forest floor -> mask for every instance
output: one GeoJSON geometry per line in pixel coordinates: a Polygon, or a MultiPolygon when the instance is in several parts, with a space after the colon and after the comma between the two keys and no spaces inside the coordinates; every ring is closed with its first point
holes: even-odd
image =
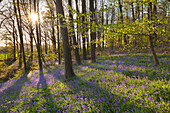
{"type": "Polygon", "coordinates": [[[76,75],[73,79],[64,80],[64,65],[47,65],[43,71],[35,70],[23,75],[14,78],[5,82],[0,83],[0,113],[13,112],[48,112],[52,113],[57,112],[102,112],[111,112],[118,113],[127,112],[125,113],[132,112],[138,113],[141,112],[170,112],[170,56],[168,55],[159,54],[158,57],[160,62],[159,66],[155,67],[152,55],[148,54],[119,54],[115,55],[105,56],[98,57],[96,63],[91,64],[90,60],[88,60],[81,65],[74,65],[74,71],[76,75]]]}

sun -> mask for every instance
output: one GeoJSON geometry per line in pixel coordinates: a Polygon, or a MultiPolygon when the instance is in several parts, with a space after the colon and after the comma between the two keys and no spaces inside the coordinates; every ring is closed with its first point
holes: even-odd
{"type": "Polygon", "coordinates": [[[34,13],[31,13],[30,16],[30,18],[34,24],[37,20],[38,22],[38,15],[34,13]]]}

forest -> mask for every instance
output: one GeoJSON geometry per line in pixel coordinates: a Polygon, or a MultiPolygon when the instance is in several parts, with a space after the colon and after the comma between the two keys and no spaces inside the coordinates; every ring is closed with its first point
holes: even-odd
{"type": "Polygon", "coordinates": [[[170,113],[170,20],[170,0],[0,0],[0,113],[75,113],[157,113],[170,113]]]}

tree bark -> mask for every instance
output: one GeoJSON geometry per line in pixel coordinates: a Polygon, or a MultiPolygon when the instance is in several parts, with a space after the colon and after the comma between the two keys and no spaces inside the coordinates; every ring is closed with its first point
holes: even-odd
{"type": "Polygon", "coordinates": [[[134,11],[133,0],[131,3],[132,15],[132,21],[135,22],[135,18],[134,11]]]}
{"type": "MultiPolygon", "coordinates": [[[[30,33],[30,41],[31,55],[31,60],[33,60],[33,38],[34,34],[33,33],[33,28],[31,19],[29,19],[30,23],[29,25],[30,33]]],[[[31,8],[32,10],[31,4],[32,6],[32,0],[29,0],[30,8],[30,15],[32,12],[31,8]]]]}
{"type": "MultiPolygon", "coordinates": [[[[64,22],[63,18],[60,18],[59,20],[61,33],[62,37],[63,45],[64,58],[65,70],[65,79],[70,78],[75,76],[74,72],[73,71],[72,64],[72,60],[71,51],[68,39],[68,31],[66,27],[62,27],[62,25],[64,25],[65,20],[64,22]]],[[[57,4],[57,12],[65,17],[64,14],[62,2],[62,0],[56,0],[57,4]]]]}
{"type": "Polygon", "coordinates": [[[53,51],[56,55],[57,54],[56,45],[56,40],[55,33],[54,22],[53,17],[54,19],[54,13],[52,5],[51,7],[49,2],[50,1],[46,0],[47,4],[50,9],[51,17],[51,25],[52,33],[52,37],[53,51]]]}
{"type": "MultiPolygon", "coordinates": [[[[24,50],[23,37],[22,24],[21,12],[20,11],[19,0],[17,0],[17,5],[19,16],[19,21],[17,18],[17,23],[19,32],[20,40],[20,50],[22,53],[23,60],[24,64],[24,71],[26,72],[27,69],[26,64],[25,54],[24,50]]],[[[15,3],[15,0],[12,1],[15,3]]],[[[15,8],[16,10],[16,7],[15,8]]]]}
{"type": "Polygon", "coordinates": [[[45,31],[45,41],[44,39],[45,43],[45,53],[47,54],[48,49],[47,42],[47,33],[45,31]]]}
{"type": "MultiPolygon", "coordinates": [[[[86,39],[85,35],[86,31],[85,33],[85,28],[83,28],[82,40],[83,42],[83,60],[87,60],[86,48],[85,44],[86,46],[85,42],[86,43],[85,37],[86,39]]],[[[86,14],[86,4],[85,0],[82,0],[82,14],[86,15],[84,14],[86,14]]],[[[82,18],[82,24],[85,20],[85,16],[84,15],[82,18]]]]}
{"type": "Polygon", "coordinates": [[[58,29],[57,33],[57,37],[58,51],[58,63],[61,64],[61,60],[60,49],[60,32],[61,30],[59,28],[59,22],[58,18],[59,18],[57,14],[58,14],[57,11],[57,0],[53,0],[56,6],[56,10],[57,22],[57,31],[58,29]]]}
{"type": "MultiPolygon", "coordinates": [[[[104,5],[103,0],[102,1],[102,19],[101,17],[102,27],[104,24],[104,5]]],[[[102,43],[102,49],[104,50],[105,47],[104,42],[105,39],[104,34],[104,30],[102,30],[103,35],[102,33],[101,38],[103,38],[102,43]]]]}
{"type": "MultiPolygon", "coordinates": [[[[38,59],[39,65],[39,69],[42,70],[43,69],[42,65],[41,54],[41,44],[39,32],[39,28],[38,21],[36,21],[36,32],[37,40],[37,44],[35,45],[37,45],[38,59]]],[[[37,12],[36,6],[39,5],[39,0],[38,1],[34,0],[34,13],[36,14],[40,12],[37,12]]],[[[37,8],[39,8],[38,6],[37,8]]],[[[39,16],[39,15],[38,14],[38,16],[39,16]]]]}
{"type": "Polygon", "coordinates": [[[96,62],[95,48],[97,47],[95,47],[96,43],[95,45],[96,37],[96,33],[95,28],[93,28],[92,24],[95,20],[94,19],[95,19],[94,10],[94,0],[90,0],[90,10],[92,13],[91,17],[92,19],[91,21],[90,19],[91,23],[91,29],[90,33],[91,39],[91,59],[92,63],[96,62]],[[93,30],[94,30],[94,31],[93,32],[93,30]]]}
{"type": "MultiPolygon", "coordinates": [[[[150,34],[149,37],[150,46],[152,54],[153,54],[153,58],[155,63],[155,65],[159,65],[159,61],[155,51],[154,48],[154,44],[153,43],[154,37],[153,37],[154,35],[156,39],[157,35],[155,32],[154,34],[150,34]]],[[[156,8],[153,13],[152,11],[152,2],[149,2],[148,5],[148,20],[153,21],[153,14],[156,13],[156,8]]],[[[156,7],[155,5],[154,7],[156,7]]]]}
{"type": "MultiPolygon", "coordinates": [[[[76,61],[79,66],[81,63],[80,55],[79,54],[79,50],[78,43],[76,41],[75,31],[73,30],[73,32],[71,32],[71,35],[73,36],[71,36],[73,40],[73,45],[75,46],[74,49],[76,61]]],[[[73,15],[71,14],[71,10],[69,10],[70,23],[70,27],[71,25],[72,29],[74,29],[74,25],[72,21],[73,19],[73,15]]],[[[71,0],[68,0],[68,2],[71,8],[71,0]]]]}
{"type": "MultiPolygon", "coordinates": [[[[58,63],[61,64],[61,60],[60,49],[60,31],[58,26],[57,27],[57,31],[58,29],[57,35],[57,39],[58,43],[57,41],[58,45],[58,63]]],[[[57,19],[57,26],[58,24],[59,26],[59,21],[57,19]]],[[[57,15],[57,17],[58,17],[58,16],[57,15]]]]}
{"type": "MultiPolygon", "coordinates": [[[[78,30],[80,26],[79,26],[77,22],[77,42],[79,46],[80,52],[81,50],[81,40],[79,34],[79,30],[78,30]]],[[[78,13],[80,12],[78,6],[78,0],[75,0],[76,4],[76,9],[78,13]]],[[[76,16],[78,17],[76,17],[77,21],[80,20],[80,17],[76,16]]],[[[77,15],[78,15],[78,14],[77,13],[77,15]]]]}
{"type": "MultiPolygon", "coordinates": [[[[120,0],[118,0],[119,4],[120,14],[121,24],[123,25],[124,24],[123,20],[123,16],[122,5],[120,0]]],[[[127,44],[126,35],[126,34],[123,35],[124,42],[125,46],[127,44]]]]}
{"type": "Polygon", "coordinates": [[[15,62],[16,58],[16,45],[15,32],[15,20],[13,18],[13,47],[14,45],[13,51],[14,59],[13,59],[15,62]]]}

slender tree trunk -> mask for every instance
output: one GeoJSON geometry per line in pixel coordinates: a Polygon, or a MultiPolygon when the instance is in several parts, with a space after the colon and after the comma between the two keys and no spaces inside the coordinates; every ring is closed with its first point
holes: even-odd
{"type": "Polygon", "coordinates": [[[56,55],[57,53],[56,48],[56,44],[55,31],[54,24],[54,20],[52,18],[52,39],[53,47],[53,51],[56,55]]]}
{"type": "MultiPolygon", "coordinates": [[[[71,33],[72,36],[71,36],[73,40],[73,45],[75,46],[74,49],[76,61],[79,66],[81,63],[81,61],[79,53],[79,49],[78,45],[76,41],[75,31],[74,31],[72,32],[71,33]]],[[[73,15],[71,14],[71,10],[69,10],[70,24],[70,25],[72,28],[73,29],[74,29],[74,25],[72,21],[73,19],[73,15]]],[[[71,0],[68,0],[69,5],[71,6],[71,0]]]]}
{"type": "MultiPolygon", "coordinates": [[[[121,24],[123,25],[124,24],[123,20],[123,16],[122,5],[120,1],[121,0],[118,0],[119,4],[120,14],[121,24]]],[[[127,34],[123,34],[124,44],[126,45],[127,44],[126,35],[127,34]]]]}
{"type": "MultiPolygon", "coordinates": [[[[60,49],[60,32],[58,25],[57,27],[58,32],[57,30],[57,35],[58,47],[58,63],[61,64],[61,60],[60,49]]],[[[59,21],[57,19],[57,26],[58,24],[59,26],[59,21]]]]}
{"type": "MultiPolygon", "coordinates": [[[[134,7],[133,3],[134,3],[132,0],[131,4],[132,16],[132,22],[135,22],[135,18],[134,7]]],[[[137,43],[136,42],[136,36],[134,42],[135,48],[137,43]]]]}
{"type": "MultiPolygon", "coordinates": [[[[41,35],[41,26],[40,15],[39,8],[40,10],[39,5],[40,5],[39,0],[37,0],[37,8],[38,22],[38,32],[39,38],[40,52],[40,57],[41,59],[42,51],[42,46],[41,43],[42,45],[41,40],[42,40],[41,35]]],[[[41,61],[41,66],[42,64],[42,59],[41,61]]]]}
{"type": "Polygon", "coordinates": [[[57,34],[57,39],[58,43],[57,41],[58,47],[58,63],[61,64],[61,57],[60,52],[61,54],[60,49],[60,35],[59,22],[58,18],[57,5],[57,0],[53,0],[56,6],[56,10],[57,22],[57,31],[58,29],[57,34]]]}
{"type": "Polygon", "coordinates": [[[16,44],[15,40],[16,42],[15,35],[15,20],[13,18],[13,44],[14,48],[13,49],[14,61],[16,60],[16,44]]]}
{"type": "MultiPolygon", "coordinates": [[[[102,23],[102,27],[104,24],[104,3],[103,2],[105,1],[102,0],[102,17],[101,19],[102,23]]],[[[105,45],[104,44],[105,39],[104,35],[104,30],[102,30],[102,32],[103,34],[101,35],[103,39],[102,42],[102,49],[104,50],[105,45]]]]}
{"type": "MultiPolygon", "coordinates": [[[[155,65],[159,65],[159,63],[158,58],[154,49],[154,44],[153,43],[154,37],[152,36],[156,36],[155,39],[157,36],[155,32],[154,34],[150,34],[149,39],[151,51],[153,55],[153,60],[154,58],[155,65]]],[[[153,10],[155,11],[153,13],[152,10],[152,2],[149,2],[148,5],[148,20],[153,21],[153,14],[157,12],[155,12],[157,10],[153,10]]],[[[155,7],[156,7],[156,6],[155,5],[155,7]]]]}
{"type": "MultiPolygon", "coordinates": [[[[17,42],[20,47],[20,51],[18,47],[19,52],[18,50],[19,62],[19,69],[22,65],[22,48],[20,43],[18,43],[18,39],[17,42]]],[[[15,5],[15,0],[13,0],[14,10],[17,22],[18,29],[19,31],[19,21],[17,11],[17,9],[15,5]]]]}
{"type": "Polygon", "coordinates": [[[132,15],[132,21],[135,22],[135,18],[134,11],[133,0],[131,3],[132,15]]]}
{"type": "Polygon", "coordinates": [[[142,1],[142,5],[141,3],[142,7],[142,21],[144,17],[144,9],[143,4],[144,4],[143,0],[142,1]]]}
{"type": "Polygon", "coordinates": [[[47,42],[47,33],[45,31],[45,41],[44,39],[45,43],[44,41],[45,45],[45,53],[47,54],[48,49],[47,42]]]}
{"type": "Polygon", "coordinates": [[[140,13],[139,4],[139,0],[136,0],[137,4],[136,8],[137,6],[137,17],[139,21],[140,19],[140,13]]]}
{"type": "MultiPolygon", "coordinates": [[[[87,60],[86,47],[85,48],[86,43],[85,45],[86,42],[85,37],[86,39],[85,33],[86,33],[84,28],[83,27],[84,30],[82,35],[83,45],[83,60],[87,60]]],[[[85,0],[82,0],[82,14],[86,15],[84,14],[86,14],[86,4],[85,0]]],[[[84,15],[82,18],[82,24],[85,20],[85,16],[84,15]]]]}
{"type": "Polygon", "coordinates": [[[92,12],[91,19],[92,17],[91,24],[91,29],[90,33],[91,39],[91,59],[92,63],[96,62],[95,47],[96,49],[95,44],[96,46],[95,42],[96,38],[96,33],[95,28],[92,28],[95,26],[92,26],[93,21],[95,21],[94,18],[95,18],[94,11],[94,0],[90,0],[90,11],[92,12]],[[94,30],[94,31],[93,32],[93,30],[94,30]]]}
{"type": "MultiPolygon", "coordinates": [[[[111,20],[111,24],[115,23],[114,22],[115,16],[115,8],[113,6],[112,11],[111,20]]],[[[114,37],[112,37],[111,42],[111,50],[113,50],[114,46],[114,37]]],[[[114,1],[114,6],[115,4],[115,0],[114,1]]]]}
{"type": "Polygon", "coordinates": [[[54,22],[53,17],[54,19],[54,13],[52,5],[51,7],[49,2],[50,1],[46,0],[47,4],[50,9],[51,17],[51,25],[52,33],[52,37],[53,51],[56,55],[57,54],[56,45],[56,40],[55,33],[54,22]]]}
{"type": "MultiPolygon", "coordinates": [[[[30,42],[31,54],[31,58],[33,61],[33,35],[34,37],[33,31],[32,22],[30,18],[29,30],[30,28],[30,42]]],[[[32,6],[32,0],[29,0],[30,8],[30,15],[32,13],[32,9],[31,4],[32,6]]]]}
{"type": "MultiPolygon", "coordinates": [[[[27,68],[26,70],[26,61],[24,49],[23,38],[22,24],[21,12],[20,11],[19,0],[17,0],[17,5],[19,16],[19,20],[17,22],[18,27],[19,31],[20,41],[20,48],[21,50],[19,51],[22,51],[22,55],[24,64],[24,69],[26,73],[27,68]]],[[[14,0],[14,4],[15,2],[15,0],[14,0]]]]}
{"type": "MultiPolygon", "coordinates": [[[[37,44],[35,45],[37,45],[38,59],[39,65],[39,69],[42,70],[43,69],[42,65],[41,54],[41,44],[40,39],[39,28],[38,21],[36,21],[36,32],[37,40],[37,44]]],[[[37,12],[37,8],[40,8],[38,6],[36,9],[36,6],[40,5],[39,4],[39,0],[35,1],[37,0],[34,0],[34,13],[36,14],[40,12],[37,12]]],[[[38,16],[39,16],[39,15],[38,14],[38,16]]]]}
{"type": "MultiPolygon", "coordinates": [[[[59,20],[61,33],[63,42],[63,48],[64,56],[65,72],[65,76],[66,80],[68,78],[74,77],[75,75],[73,71],[72,64],[72,60],[71,51],[68,39],[68,32],[67,28],[62,27],[62,25],[64,25],[65,20],[64,22],[63,18],[60,18],[59,20]]],[[[63,9],[62,0],[56,0],[57,4],[57,12],[62,15],[63,15],[64,18],[64,13],[63,9]]]]}
{"type": "MultiPolygon", "coordinates": [[[[106,13],[106,25],[108,25],[109,19],[109,11],[111,9],[108,9],[108,11],[106,13]]],[[[108,31],[108,26],[105,30],[106,34],[108,31]]],[[[108,37],[109,36],[106,36],[106,40],[108,37]]],[[[107,42],[105,46],[107,47],[107,42]]]]}
{"type": "MultiPolygon", "coordinates": [[[[90,48],[89,45],[89,39],[90,41],[89,36],[89,29],[87,29],[86,30],[87,35],[86,33],[86,38],[87,46],[86,44],[87,48],[87,55],[90,55],[89,48],[90,48]]],[[[86,18],[87,23],[86,26],[88,28],[89,28],[89,20],[90,19],[86,18]]],[[[86,6],[86,8],[87,8],[87,7],[86,6]]]]}
{"type": "MultiPolygon", "coordinates": [[[[90,52],[89,52],[89,35],[87,37],[86,39],[87,41],[86,41],[87,42],[87,55],[90,55],[90,52]]],[[[88,31],[87,31],[88,32],[88,31]]],[[[88,34],[89,34],[89,33],[88,34]]]]}
{"type": "MultiPolygon", "coordinates": [[[[77,22],[77,42],[79,46],[80,52],[81,50],[81,40],[79,34],[79,30],[78,30],[80,26],[79,26],[77,22]]],[[[76,9],[78,13],[80,12],[78,6],[78,0],[74,0],[76,1],[76,9]]],[[[76,16],[77,21],[81,19],[77,16],[77,18],[76,16]]]]}
{"type": "Polygon", "coordinates": [[[15,35],[16,39],[15,37],[16,41],[17,51],[17,57],[19,57],[19,47],[18,36],[16,32],[15,31],[15,35]]]}

